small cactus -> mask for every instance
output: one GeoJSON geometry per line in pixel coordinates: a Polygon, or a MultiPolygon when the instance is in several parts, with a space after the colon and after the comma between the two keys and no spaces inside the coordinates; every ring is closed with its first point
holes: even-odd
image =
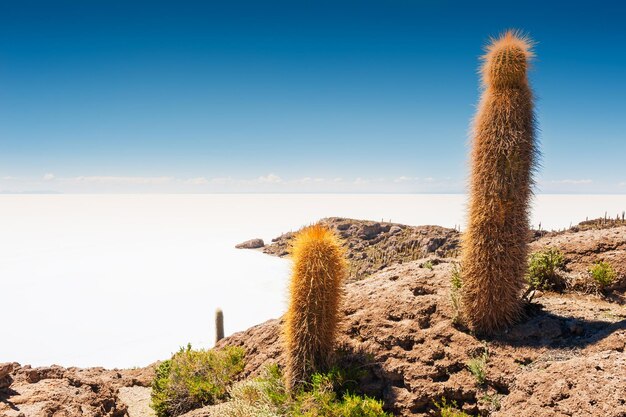
{"type": "Polygon", "coordinates": [[[522,304],[520,294],[525,284],[524,278],[527,267],[530,199],[532,195],[533,177],[538,152],[535,137],[535,122],[532,93],[528,83],[527,72],[529,61],[533,56],[530,40],[514,31],[508,31],[488,46],[481,71],[484,89],[474,122],[471,157],[471,171],[468,227],[463,237],[462,248],[463,291],[462,298],[463,317],[469,327],[480,333],[490,333],[511,325],[522,316],[522,304]]]}
{"type": "Polygon", "coordinates": [[[220,340],[224,338],[224,319],[223,312],[222,310],[218,308],[215,313],[215,336],[216,334],[215,341],[216,343],[220,340]]]}
{"type": "Polygon", "coordinates": [[[292,249],[293,267],[290,288],[290,297],[289,306],[285,319],[285,333],[287,360],[286,385],[291,390],[297,389],[310,378],[313,373],[323,371],[329,364],[329,359],[332,355],[339,315],[339,307],[342,295],[342,282],[346,276],[347,270],[344,251],[334,233],[319,224],[304,229],[295,236],[292,249]]]}

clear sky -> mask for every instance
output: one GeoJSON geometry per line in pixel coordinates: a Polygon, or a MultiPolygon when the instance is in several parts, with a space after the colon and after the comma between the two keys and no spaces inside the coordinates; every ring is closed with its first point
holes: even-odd
{"type": "Polygon", "coordinates": [[[626,193],[626,7],[621,1],[565,2],[550,1],[500,2],[421,0],[339,1],[159,1],[77,0],[33,1],[0,1],[0,191],[115,192],[463,192],[467,174],[467,131],[479,94],[477,61],[488,38],[508,28],[520,28],[538,42],[531,80],[536,93],[543,166],[538,175],[538,192],[626,193]]]}

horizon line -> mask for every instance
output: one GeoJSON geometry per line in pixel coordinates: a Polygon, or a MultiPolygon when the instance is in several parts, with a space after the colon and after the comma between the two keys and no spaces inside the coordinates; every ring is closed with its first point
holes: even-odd
{"type": "MultiPolygon", "coordinates": [[[[249,192],[72,192],[50,191],[8,191],[0,190],[0,195],[100,195],[468,195],[468,192],[355,192],[292,192],[257,192],[253,191],[249,192]]],[[[579,196],[584,195],[613,196],[626,196],[626,192],[621,193],[593,192],[582,192],[578,193],[568,192],[547,192],[549,193],[537,192],[532,196],[563,195],[579,196]]]]}

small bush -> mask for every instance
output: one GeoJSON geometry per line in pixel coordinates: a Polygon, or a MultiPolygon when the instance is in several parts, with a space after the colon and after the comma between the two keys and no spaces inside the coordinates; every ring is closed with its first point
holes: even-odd
{"type": "Polygon", "coordinates": [[[493,394],[485,394],[481,399],[482,402],[488,406],[489,411],[496,411],[500,410],[501,406],[501,401],[502,395],[498,394],[499,393],[495,393],[493,394]]]}
{"type": "Polygon", "coordinates": [[[276,365],[267,368],[260,378],[235,384],[230,391],[231,400],[220,407],[220,416],[229,417],[392,417],[383,411],[381,401],[365,396],[360,396],[344,390],[347,374],[337,369],[325,374],[313,374],[310,385],[290,396],[287,392],[282,374],[276,365]]]}
{"type": "Polygon", "coordinates": [[[600,290],[602,290],[606,287],[612,284],[615,280],[617,276],[612,266],[608,262],[598,261],[588,270],[600,290]]]}
{"type": "Polygon", "coordinates": [[[458,410],[456,401],[452,401],[448,404],[446,399],[447,398],[443,397],[440,403],[435,402],[435,406],[439,409],[441,417],[471,417],[470,415],[462,411],[458,410]]]}
{"type": "Polygon", "coordinates": [[[291,407],[292,411],[289,415],[295,417],[385,417],[390,415],[383,411],[381,402],[369,397],[356,395],[344,390],[346,380],[344,371],[336,369],[327,374],[315,374],[312,379],[311,390],[300,391],[291,407]]]}
{"type": "Polygon", "coordinates": [[[461,289],[462,285],[461,274],[460,268],[458,264],[454,264],[450,283],[451,281],[450,299],[454,315],[452,319],[454,324],[460,322],[461,300],[461,289]]]}
{"type": "Polygon", "coordinates": [[[274,387],[269,381],[253,380],[247,380],[233,385],[229,392],[230,400],[220,405],[220,416],[225,417],[281,417],[282,414],[280,405],[288,397],[284,396],[284,392],[279,394],[273,391],[274,387]],[[276,401],[275,394],[279,395],[283,401],[276,401]]]}
{"type": "Polygon", "coordinates": [[[460,290],[462,286],[461,274],[459,265],[458,264],[454,264],[451,279],[451,285],[453,289],[460,290]]]}
{"type": "Polygon", "coordinates": [[[221,350],[192,350],[190,344],[186,348],[182,348],[169,359],[163,362],[157,367],[155,378],[152,383],[151,406],[155,411],[158,417],[174,417],[185,413],[193,409],[219,402],[227,398],[227,390],[235,376],[244,369],[244,352],[242,348],[234,347],[228,347],[221,350]]]}
{"type": "Polygon", "coordinates": [[[478,385],[483,385],[486,380],[486,374],[485,369],[486,361],[481,357],[471,359],[468,363],[467,366],[470,372],[475,378],[478,385]]]}
{"type": "Polygon", "coordinates": [[[485,384],[486,380],[486,369],[487,363],[489,359],[489,353],[486,345],[482,354],[471,359],[467,364],[468,369],[475,378],[478,385],[481,386],[485,384]]]}
{"type": "Polygon", "coordinates": [[[531,288],[542,290],[561,289],[563,286],[563,281],[557,271],[562,268],[564,264],[564,257],[558,249],[552,248],[547,249],[547,250],[536,252],[530,256],[528,270],[526,278],[531,288]]]}
{"type": "Polygon", "coordinates": [[[433,270],[434,266],[433,262],[430,260],[429,260],[425,262],[420,266],[422,267],[431,270],[433,270]]]}

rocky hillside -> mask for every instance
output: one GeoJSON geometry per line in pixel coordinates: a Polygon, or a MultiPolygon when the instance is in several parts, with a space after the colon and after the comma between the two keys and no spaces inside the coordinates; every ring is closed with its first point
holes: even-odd
{"type": "MultiPolygon", "coordinates": [[[[533,251],[555,247],[562,251],[565,261],[563,274],[570,278],[586,276],[588,267],[598,260],[609,261],[616,269],[619,278],[608,296],[570,291],[563,293],[539,293],[527,310],[527,320],[499,337],[479,340],[454,323],[450,284],[459,244],[459,233],[453,230],[430,226],[393,229],[397,225],[333,218],[322,221],[336,229],[345,240],[348,257],[354,263],[352,281],[347,284],[338,363],[360,363],[371,371],[369,377],[360,383],[364,392],[383,398],[387,409],[400,416],[437,415],[435,403],[445,398],[472,415],[515,416],[626,416],[626,352],[626,311],[622,300],[626,261],[626,226],[576,228],[558,233],[536,233],[530,246],[533,251]],[[476,366],[484,371],[484,381],[477,375],[476,366]],[[363,259],[360,254],[365,251],[371,255],[363,259]],[[409,247],[410,251],[398,250],[409,247]]],[[[268,363],[284,363],[280,337],[280,320],[273,320],[226,339],[220,345],[242,345],[250,353],[243,377],[255,375],[268,363]]],[[[290,233],[277,239],[264,251],[286,257],[290,233]]]]}
{"type": "Polygon", "coordinates": [[[557,248],[564,254],[565,262],[565,271],[572,278],[580,278],[585,276],[590,265],[598,261],[609,262],[616,270],[618,279],[612,287],[614,289],[626,289],[626,225],[619,223],[611,227],[595,228],[575,226],[570,230],[557,233],[549,233],[530,244],[531,252],[551,247],[557,248]]]}
{"type": "MultiPolygon", "coordinates": [[[[439,226],[410,226],[393,223],[355,220],[342,218],[326,218],[319,222],[334,230],[344,241],[350,266],[349,281],[361,279],[390,265],[411,261],[433,255],[444,257],[457,256],[460,242],[460,233],[453,229],[444,228],[439,226]]],[[[264,247],[262,252],[281,257],[289,256],[290,242],[295,232],[290,232],[273,239],[271,244],[264,247]]]]}
{"type": "MultiPolygon", "coordinates": [[[[561,294],[544,294],[528,312],[529,319],[498,338],[479,340],[453,324],[454,313],[451,307],[449,279],[452,272],[451,260],[432,258],[432,271],[419,261],[388,267],[366,280],[348,284],[340,342],[339,361],[360,361],[371,370],[371,378],[362,384],[365,392],[382,397],[388,409],[398,416],[435,415],[435,402],[445,398],[456,401],[465,411],[474,414],[501,416],[626,416],[626,405],[622,394],[626,392],[626,313],[624,307],[589,295],[561,294]],[[472,360],[480,361],[484,359],[485,383],[481,383],[468,367],[472,360]]],[[[273,320],[223,340],[220,345],[240,345],[251,353],[244,376],[257,374],[265,364],[284,361],[280,338],[280,320],[273,320]]]]}
{"type": "MultiPolygon", "coordinates": [[[[326,218],[319,222],[333,229],[343,239],[350,264],[350,281],[362,279],[389,266],[434,256],[454,259],[459,254],[460,234],[457,230],[436,226],[408,226],[399,224],[338,218],[326,218]]],[[[556,232],[533,231],[529,239],[532,251],[555,247],[562,251],[565,257],[565,274],[584,275],[591,264],[597,261],[606,261],[611,263],[618,273],[619,279],[612,288],[619,289],[626,288],[626,222],[619,219],[601,219],[584,221],[568,230],[556,232]]],[[[263,252],[271,255],[284,257],[289,255],[290,242],[295,232],[290,232],[273,239],[271,244],[263,247],[263,252]]]]}
{"type": "MultiPolygon", "coordinates": [[[[536,233],[531,246],[534,251],[556,246],[566,258],[563,273],[568,279],[588,278],[587,268],[598,260],[610,261],[618,273],[619,280],[606,294],[577,292],[567,287],[564,293],[539,292],[528,307],[526,320],[498,337],[479,340],[455,323],[450,281],[457,259],[459,235],[456,231],[433,226],[415,227],[332,218],[323,221],[340,232],[346,242],[347,253],[353,265],[351,279],[347,284],[336,360],[341,365],[357,366],[368,371],[359,382],[362,391],[383,399],[386,408],[398,416],[438,416],[435,404],[445,398],[472,415],[511,416],[585,416],[626,417],[626,309],[624,305],[624,277],[626,273],[626,226],[573,228],[561,233],[536,233]]],[[[137,417],[151,415],[147,407],[152,369],[113,371],[97,369],[30,368],[7,364],[0,367],[0,416],[58,416],[137,417]]],[[[255,376],[269,363],[284,363],[280,319],[275,319],[224,339],[218,346],[235,345],[246,348],[246,367],[240,378],[255,376]]],[[[285,257],[290,234],[281,236],[263,250],[285,257]]],[[[207,407],[190,413],[188,417],[219,416],[219,407],[207,407]]]]}
{"type": "Polygon", "coordinates": [[[55,366],[35,368],[14,363],[0,364],[0,417],[75,417],[79,416],[100,417],[147,417],[151,415],[147,413],[150,384],[154,376],[153,367],[129,370],[108,370],[101,368],[78,369],[55,366]]]}

